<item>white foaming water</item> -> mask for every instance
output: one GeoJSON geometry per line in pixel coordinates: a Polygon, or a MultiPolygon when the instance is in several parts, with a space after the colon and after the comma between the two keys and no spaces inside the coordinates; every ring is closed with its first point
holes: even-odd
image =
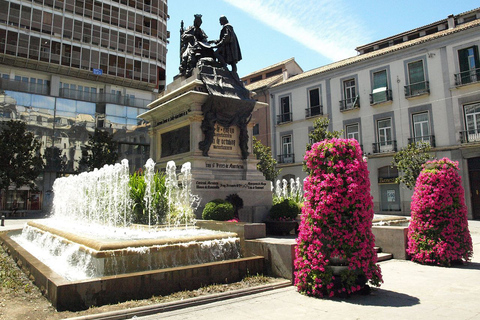
{"type": "Polygon", "coordinates": [[[54,195],[53,208],[53,218],[64,220],[87,221],[94,223],[110,226],[114,226],[127,225],[130,221],[130,201],[128,181],[129,183],[129,177],[128,160],[122,160],[121,164],[110,165],[106,165],[101,169],[96,169],[91,172],[85,172],[78,175],[73,175],[56,179],[53,186],[54,195]]]}
{"type": "MultiPolygon", "coordinates": [[[[167,228],[136,227],[131,225],[131,202],[130,197],[128,161],[124,159],[120,164],[108,165],[90,172],[57,179],[54,184],[54,201],[52,218],[41,221],[43,225],[80,236],[102,241],[142,240],[153,239],[179,239],[188,237],[187,242],[175,245],[183,248],[198,247],[202,250],[189,250],[188,256],[182,258],[185,264],[185,258],[190,264],[210,262],[226,259],[238,258],[240,250],[238,238],[231,238],[201,241],[191,241],[192,238],[218,234],[218,231],[188,227],[195,221],[194,210],[199,206],[199,197],[191,194],[191,165],[187,162],[181,168],[180,183],[177,179],[175,162],[168,162],[166,170],[166,186],[168,203],[167,228]],[[181,229],[171,228],[181,225],[187,226],[181,229]]],[[[94,258],[90,253],[96,251],[47,232],[43,232],[34,227],[26,226],[21,234],[11,238],[57,273],[69,280],[78,280],[104,276],[106,266],[101,258],[94,258]]],[[[125,251],[138,253],[139,257],[123,256],[111,251],[113,270],[107,270],[108,274],[126,273],[134,258],[137,265],[145,265],[145,261],[153,263],[146,268],[158,268],[176,266],[178,261],[174,258],[182,256],[183,249],[170,250],[167,256],[156,255],[152,250],[161,246],[124,248],[125,251]]],[[[145,165],[145,176],[146,190],[144,198],[149,223],[153,208],[152,198],[155,194],[154,170],[155,164],[150,158],[145,165]]]]}

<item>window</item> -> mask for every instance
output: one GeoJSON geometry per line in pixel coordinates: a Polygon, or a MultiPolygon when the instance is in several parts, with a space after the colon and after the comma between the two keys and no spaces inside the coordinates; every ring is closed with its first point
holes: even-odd
{"type": "Polygon", "coordinates": [[[413,131],[414,137],[413,142],[423,142],[430,143],[430,136],[429,117],[427,112],[422,112],[424,113],[413,114],[412,117],[413,127],[413,131]]]}
{"type": "Polygon", "coordinates": [[[253,135],[257,136],[258,134],[259,136],[259,125],[258,123],[254,125],[253,130],[253,135]]]}
{"type": "Polygon", "coordinates": [[[377,146],[374,147],[374,152],[388,152],[394,150],[394,142],[392,139],[392,121],[391,117],[386,119],[382,119],[377,121],[377,137],[378,141],[377,146]]]}
{"type": "Polygon", "coordinates": [[[476,103],[471,105],[465,106],[465,117],[467,133],[467,141],[480,141],[480,103],[476,103]]]}
{"type": "Polygon", "coordinates": [[[323,112],[322,107],[320,102],[321,100],[320,93],[320,89],[318,88],[314,88],[309,90],[308,91],[309,106],[306,110],[306,117],[310,117],[319,115],[323,114],[323,112]]]}
{"type": "Polygon", "coordinates": [[[289,96],[285,96],[280,99],[280,113],[277,120],[277,124],[288,122],[292,121],[292,116],[290,106],[290,98],[289,96]]]}
{"type": "Polygon", "coordinates": [[[352,79],[344,80],[342,84],[343,86],[343,96],[344,100],[340,101],[340,110],[343,111],[350,110],[354,108],[358,108],[359,107],[359,103],[357,97],[356,82],[355,78],[350,78],[352,79]]]}
{"type": "Polygon", "coordinates": [[[479,55],[477,46],[474,46],[464,49],[458,51],[459,64],[460,70],[460,74],[456,75],[456,84],[468,84],[468,83],[480,81],[480,66],[479,55]]]}
{"type": "Polygon", "coordinates": [[[426,80],[423,60],[419,60],[417,61],[411,62],[407,64],[408,82],[409,85],[405,86],[405,96],[409,97],[410,96],[420,95],[425,93],[429,93],[429,88],[428,83],[426,80]]]}
{"type": "Polygon", "coordinates": [[[359,128],[359,124],[357,123],[349,125],[346,126],[346,138],[349,139],[355,139],[360,142],[359,128]]]}
{"type": "Polygon", "coordinates": [[[383,102],[389,100],[390,100],[390,95],[388,95],[387,70],[380,70],[382,71],[374,72],[373,75],[373,86],[371,98],[371,104],[373,104],[383,102]]]}
{"type": "Polygon", "coordinates": [[[380,194],[380,211],[401,211],[400,192],[399,185],[394,181],[398,176],[398,170],[394,167],[389,166],[385,166],[378,169],[378,182],[380,194]]]}
{"type": "Polygon", "coordinates": [[[293,163],[293,154],[292,139],[292,135],[286,135],[282,136],[282,152],[281,156],[279,160],[280,163],[293,163]]]}

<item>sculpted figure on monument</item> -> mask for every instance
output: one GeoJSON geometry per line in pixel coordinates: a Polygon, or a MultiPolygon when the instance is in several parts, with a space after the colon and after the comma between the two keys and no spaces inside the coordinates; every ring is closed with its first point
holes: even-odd
{"type": "Polygon", "coordinates": [[[202,14],[194,14],[194,25],[189,27],[185,30],[183,30],[183,21],[182,21],[180,45],[180,53],[181,61],[179,70],[181,75],[190,76],[197,63],[198,60],[203,57],[213,57],[213,51],[208,42],[207,41],[207,36],[201,28],[202,20],[202,14]]]}
{"type": "Polygon", "coordinates": [[[224,16],[219,17],[219,21],[222,26],[220,34],[219,40],[213,41],[209,41],[216,44],[212,47],[218,48],[215,53],[215,57],[218,61],[224,65],[229,64],[232,68],[232,72],[236,73],[237,71],[236,63],[242,59],[241,51],[237,37],[231,24],[229,24],[228,19],[224,16]]]}

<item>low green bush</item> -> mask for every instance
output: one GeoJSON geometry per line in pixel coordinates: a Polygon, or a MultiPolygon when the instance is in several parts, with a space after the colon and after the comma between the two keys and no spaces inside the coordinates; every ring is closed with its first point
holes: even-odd
{"type": "Polygon", "coordinates": [[[272,206],[269,212],[268,217],[269,220],[282,221],[290,221],[296,219],[297,215],[301,213],[301,209],[296,201],[289,199],[284,199],[283,201],[276,204],[272,206]]]}
{"type": "Polygon", "coordinates": [[[230,220],[234,218],[234,211],[235,213],[234,207],[231,203],[225,200],[220,199],[216,199],[207,203],[202,213],[202,218],[206,220],[210,220],[225,221],[230,220]]]}

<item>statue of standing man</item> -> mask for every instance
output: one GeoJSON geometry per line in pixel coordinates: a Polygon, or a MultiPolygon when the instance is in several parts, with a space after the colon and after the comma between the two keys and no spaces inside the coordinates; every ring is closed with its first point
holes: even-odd
{"type": "Polygon", "coordinates": [[[219,21],[222,26],[219,39],[220,40],[210,41],[216,44],[212,47],[216,47],[215,57],[218,61],[224,65],[228,64],[231,65],[233,74],[237,72],[237,68],[236,63],[242,59],[242,57],[238,40],[231,24],[229,24],[228,19],[224,16],[219,17],[219,21]]]}

